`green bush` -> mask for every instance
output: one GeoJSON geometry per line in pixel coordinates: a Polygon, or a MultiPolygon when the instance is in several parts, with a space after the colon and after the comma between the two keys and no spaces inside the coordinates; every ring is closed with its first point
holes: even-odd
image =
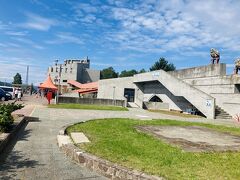
{"type": "Polygon", "coordinates": [[[12,114],[10,114],[6,112],[7,113],[1,114],[0,115],[0,130],[1,132],[5,132],[5,131],[9,130],[10,127],[13,123],[13,117],[10,115],[12,114]]]}
{"type": "Polygon", "coordinates": [[[12,116],[11,115],[12,112],[18,109],[24,108],[23,107],[23,105],[19,104],[10,103],[8,104],[0,104],[0,130],[1,132],[5,132],[5,131],[9,130],[9,129],[13,123],[13,121],[14,121],[12,116]]]}

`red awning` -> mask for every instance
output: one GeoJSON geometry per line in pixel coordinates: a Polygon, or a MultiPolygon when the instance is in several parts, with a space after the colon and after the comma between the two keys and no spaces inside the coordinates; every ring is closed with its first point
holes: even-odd
{"type": "Polygon", "coordinates": [[[74,80],[67,80],[67,83],[78,88],[82,88],[81,87],[82,84],[74,80]]]}
{"type": "Polygon", "coordinates": [[[83,84],[80,83],[74,80],[68,80],[67,83],[76,87],[80,89],[98,89],[98,82],[94,82],[83,84]]]}
{"type": "Polygon", "coordinates": [[[42,84],[40,84],[39,88],[45,89],[49,89],[56,90],[58,89],[53,83],[51,78],[49,74],[47,78],[42,84]]]}
{"type": "Polygon", "coordinates": [[[81,89],[83,90],[80,89],[78,90],[74,90],[77,92],[81,94],[86,94],[91,93],[98,92],[98,89],[81,89]]]}

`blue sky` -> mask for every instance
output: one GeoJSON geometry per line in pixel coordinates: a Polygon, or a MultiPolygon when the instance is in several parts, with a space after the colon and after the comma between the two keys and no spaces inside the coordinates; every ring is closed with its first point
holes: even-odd
{"type": "Polygon", "coordinates": [[[100,70],[107,67],[112,66],[118,71],[134,69],[139,70],[143,68],[148,69],[157,60],[161,57],[165,57],[170,62],[174,63],[178,69],[209,64],[210,60],[209,51],[211,47],[217,48],[221,54],[221,61],[227,64],[229,74],[233,71],[233,60],[240,56],[240,22],[239,24],[240,13],[239,9],[240,5],[240,0],[203,0],[199,1],[195,0],[123,0],[119,1],[107,0],[103,1],[97,0],[82,1],[72,0],[0,0],[0,81],[4,81],[11,82],[14,75],[18,72],[22,74],[24,82],[26,71],[26,66],[30,65],[30,73],[29,82],[37,84],[45,79],[48,66],[52,64],[55,59],[61,60],[75,58],[86,58],[87,55],[91,60],[91,68],[100,70]]]}

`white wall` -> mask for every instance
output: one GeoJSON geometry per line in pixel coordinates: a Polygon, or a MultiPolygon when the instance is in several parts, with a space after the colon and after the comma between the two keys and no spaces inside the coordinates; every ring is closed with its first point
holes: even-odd
{"type": "Polygon", "coordinates": [[[97,98],[108,99],[114,99],[125,100],[124,95],[124,88],[134,88],[136,93],[137,88],[135,84],[133,82],[133,77],[127,77],[125,78],[117,78],[102,80],[99,81],[99,85],[97,98]]]}

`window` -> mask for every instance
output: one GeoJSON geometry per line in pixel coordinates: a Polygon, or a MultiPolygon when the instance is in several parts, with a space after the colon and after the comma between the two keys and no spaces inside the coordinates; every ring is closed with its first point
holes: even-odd
{"type": "Polygon", "coordinates": [[[53,72],[53,67],[51,67],[51,72],[53,72]]]}
{"type": "Polygon", "coordinates": [[[67,73],[67,68],[65,68],[65,73],[67,73]]]}
{"type": "Polygon", "coordinates": [[[58,67],[56,67],[56,72],[58,72],[58,67]]]}
{"type": "Polygon", "coordinates": [[[67,80],[63,80],[63,82],[67,82],[67,80]]]}

